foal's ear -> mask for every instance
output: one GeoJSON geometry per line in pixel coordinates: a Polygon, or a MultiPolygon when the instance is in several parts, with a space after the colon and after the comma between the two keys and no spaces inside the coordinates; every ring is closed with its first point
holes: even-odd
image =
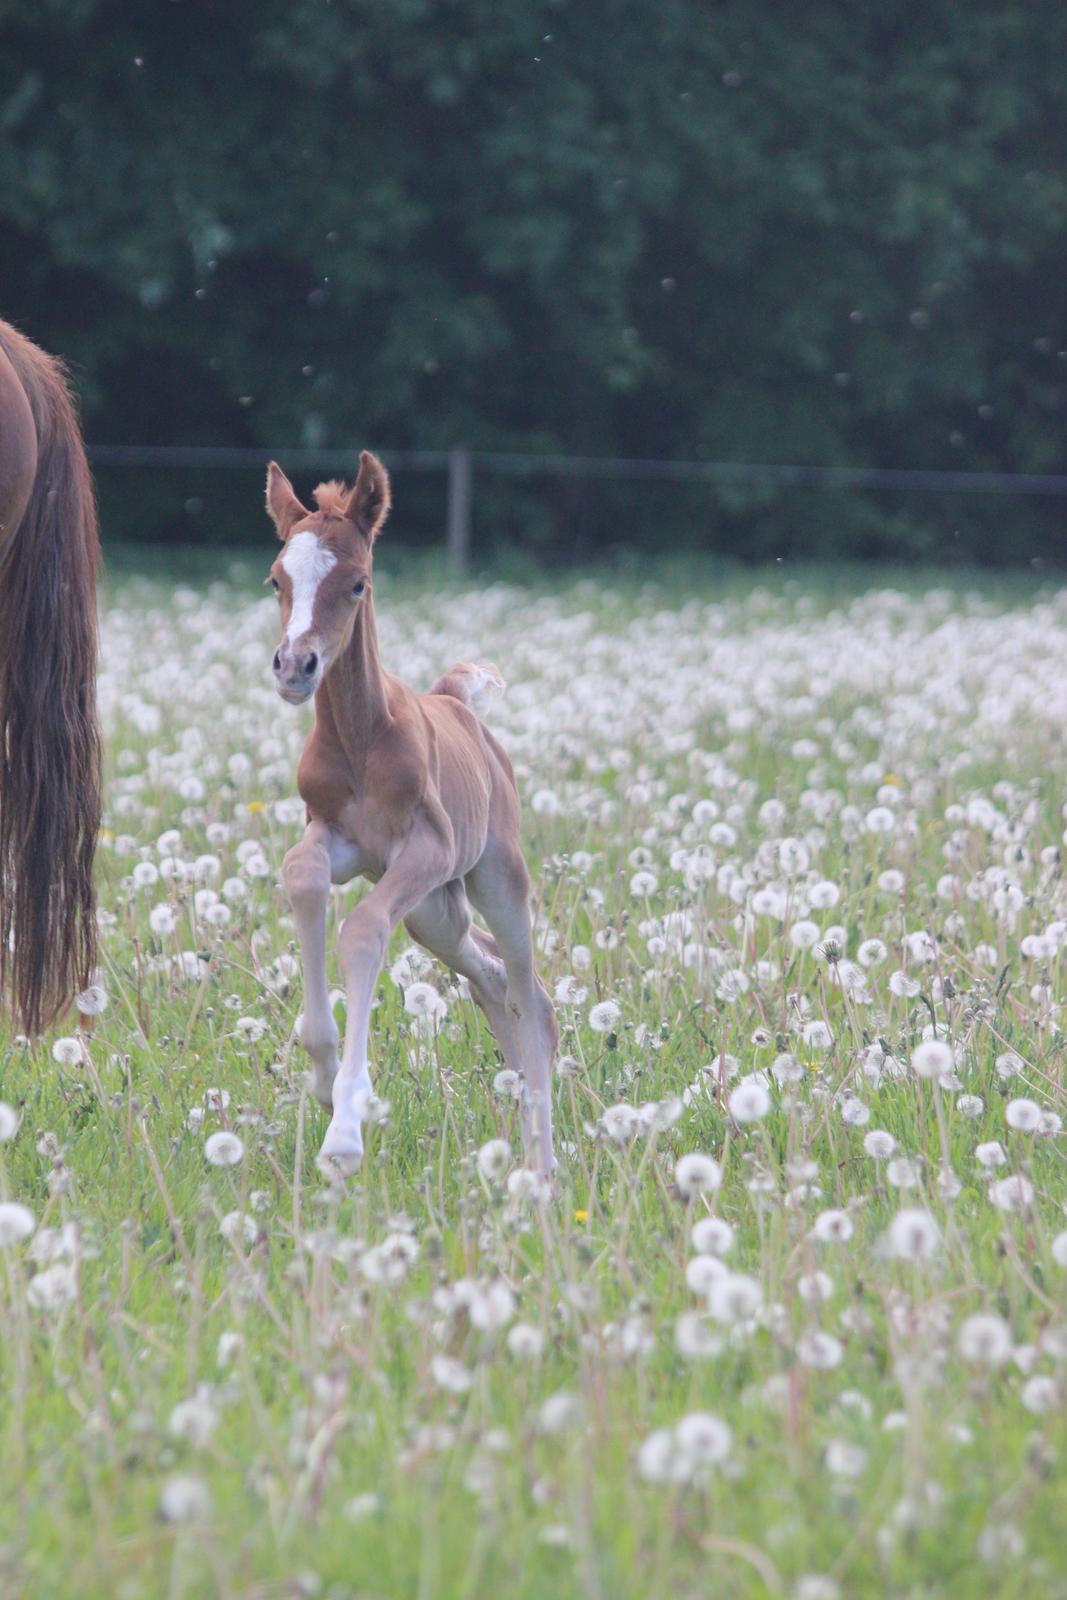
{"type": "Polygon", "coordinates": [[[345,508],[345,516],[373,541],[384,523],[391,505],[390,483],[388,473],[380,461],[370,451],[361,452],[359,473],[345,508]]]}
{"type": "Polygon", "coordinates": [[[266,493],[266,509],[275,524],[280,539],[285,541],[295,523],[309,516],[310,512],[299,501],[289,480],[276,462],[271,461],[268,467],[266,493]]]}

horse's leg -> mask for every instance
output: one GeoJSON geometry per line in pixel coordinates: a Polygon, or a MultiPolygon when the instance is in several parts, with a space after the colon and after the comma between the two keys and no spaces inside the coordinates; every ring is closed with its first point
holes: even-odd
{"type": "Polygon", "coordinates": [[[405,926],[416,941],[455,973],[467,979],[472,997],[484,1014],[500,1046],[507,1066],[522,1076],[522,1065],[514,1030],[506,1005],[507,975],[499,950],[491,936],[473,926],[469,903],[461,882],[453,881],[428,896],[405,919],[405,926]]]}
{"type": "Polygon", "coordinates": [[[300,1040],[314,1063],[313,1083],[315,1096],[326,1109],[332,1109],[332,1085],[339,1066],[338,1053],[339,1035],[330,1004],[326,968],[326,924],[331,882],[331,863],[326,830],[321,823],[311,823],[302,840],[287,853],[283,866],[283,876],[303,956],[304,1004],[300,1040]]]}
{"type": "Polygon", "coordinates": [[[372,1091],[367,1054],[370,1013],[374,990],[393,928],[448,877],[449,863],[439,832],[414,831],[407,844],[372,890],[345,919],[339,934],[339,956],[347,992],[347,1019],[343,1055],[332,1089],[333,1114],[320,1154],[320,1163],[347,1176],[358,1170],[363,1154],[362,1125],[365,1100],[372,1091]]]}
{"type": "Polygon", "coordinates": [[[466,881],[469,896],[489,924],[506,971],[506,1012],[515,1037],[524,1080],[523,1127],[527,1161],[538,1172],[549,1173],[556,1165],[552,1142],[551,1075],[558,1042],[558,1027],[552,1002],[535,972],[529,908],[529,876],[519,847],[492,843],[466,881]]]}

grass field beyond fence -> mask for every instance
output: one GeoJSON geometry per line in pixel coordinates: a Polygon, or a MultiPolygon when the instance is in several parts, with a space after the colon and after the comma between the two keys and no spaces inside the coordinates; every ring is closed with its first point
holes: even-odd
{"type": "MultiPolygon", "coordinates": [[[[298,1035],[301,977],[279,866],[304,824],[294,770],[310,720],[273,693],[274,602],[260,591],[261,572],[174,584],[117,571],[106,592],[101,689],[110,774],[99,873],[104,967],[64,1029],[32,1042],[0,1035],[0,1595],[87,1600],[321,1597],[325,1600],[604,1600],[1067,1595],[1063,1532],[1067,1318],[1063,1024],[1067,899],[1061,863],[1067,796],[1067,590],[954,588],[936,579],[704,576],[660,587],[580,581],[553,591],[384,577],[376,596],[385,665],[423,688],[457,658],[496,660],[510,688],[483,710],[518,769],[542,974],[557,1003],[563,1041],[553,1096],[561,1166],[550,1192],[522,1167],[515,1082],[461,988],[397,933],[378,987],[370,1047],[378,1101],[362,1173],[345,1187],[323,1179],[314,1162],[325,1118],[307,1092],[298,1035]]],[[[338,890],[330,930],[361,890],[338,890]]]]}

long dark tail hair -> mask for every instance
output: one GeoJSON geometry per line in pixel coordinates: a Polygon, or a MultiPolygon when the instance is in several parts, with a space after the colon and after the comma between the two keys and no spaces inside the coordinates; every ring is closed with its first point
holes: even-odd
{"type": "Polygon", "coordinates": [[[94,496],[77,418],[60,364],[1,321],[0,342],[29,402],[37,437],[37,467],[29,502],[19,522],[0,543],[0,999],[31,1035],[50,1023],[92,979],[97,943],[93,865],[100,815],[100,740],[96,708],[97,627],[96,588],[99,547],[94,496]]]}

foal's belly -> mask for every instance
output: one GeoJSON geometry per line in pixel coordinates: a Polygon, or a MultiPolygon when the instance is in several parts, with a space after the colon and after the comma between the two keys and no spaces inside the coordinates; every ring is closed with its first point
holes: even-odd
{"type": "Polygon", "coordinates": [[[358,876],[363,876],[376,880],[383,870],[366,851],[349,839],[337,827],[330,827],[328,847],[330,860],[331,881],[335,884],[343,884],[358,876]]]}

